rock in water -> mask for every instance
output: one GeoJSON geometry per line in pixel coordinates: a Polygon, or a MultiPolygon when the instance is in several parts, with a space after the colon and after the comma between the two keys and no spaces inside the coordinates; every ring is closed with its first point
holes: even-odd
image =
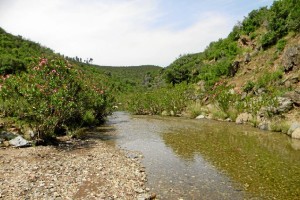
{"type": "Polygon", "coordinates": [[[300,139],[300,128],[296,128],[293,132],[291,136],[292,136],[292,138],[296,139],[300,139]]]}
{"type": "Polygon", "coordinates": [[[16,147],[23,147],[30,146],[30,143],[21,136],[17,136],[17,137],[11,140],[9,140],[9,144],[16,147]]]}
{"type": "Polygon", "coordinates": [[[298,128],[300,128],[300,123],[299,122],[296,122],[292,123],[287,133],[287,135],[292,136],[292,133],[298,128]]]}

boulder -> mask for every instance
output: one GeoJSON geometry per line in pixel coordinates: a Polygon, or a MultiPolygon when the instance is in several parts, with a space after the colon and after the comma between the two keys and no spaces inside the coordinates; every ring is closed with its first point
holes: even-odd
{"type": "Polygon", "coordinates": [[[238,124],[241,124],[251,121],[253,118],[251,114],[247,113],[241,113],[241,115],[240,113],[236,119],[236,123],[238,124]]]}
{"type": "Polygon", "coordinates": [[[300,123],[298,122],[293,122],[290,127],[287,133],[287,135],[291,136],[294,131],[298,128],[300,128],[300,123]]]}
{"type": "Polygon", "coordinates": [[[286,49],[283,55],[282,63],[286,72],[288,72],[292,70],[294,70],[298,68],[300,63],[300,45],[297,45],[290,47],[286,49]]]}
{"type": "Polygon", "coordinates": [[[249,53],[245,53],[247,54],[245,55],[244,60],[245,64],[249,63],[251,61],[251,57],[249,53]]]}
{"type": "Polygon", "coordinates": [[[276,108],[275,106],[263,107],[259,110],[258,115],[262,117],[266,116],[266,113],[270,113],[275,114],[285,113],[289,111],[293,108],[293,102],[290,98],[284,97],[277,97],[278,105],[276,108]]]}
{"type": "Polygon", "coordinates": [[[291,137],[294,139],[300,139],[300,127],[298,128],[296,128],[292,133],[291,137]]]}
{"type": "Polygon", "coordinates": [[[284,97],[279,97],[277,98],[279,105],[276,109],[277,112],[281,113],[285,113],[292,109],[293,107],[293,102],[290,98],[284,97]]]}
{"type": "Polygon", "coordinates": [[[235,76],[235,75],[237,72],[240,66],[240,62],[238,61],[234,61],[231,65],[229,69],[230,76],[233,76],[231,77],[235,76]]]}
{"type": "Polygon", "coordinates": [[[15,139],[9,140],[9,144],[15,147],[23,147],[30,146],[30,143],[21,136],[16,136],[18,137],[13,138],[15,139]]]}
{"type": "Polygon", "coordinates": [[[299,89],[291,92],[286,93],[284,96],[285,97],[290,98],[293,103],[297,105],[300,105],[300,91],[299,89]]]}
{"type": "Polygon", "coordinates": [[[0,134],[0,139],[6,140],[10,140],[16,137],[17,135],[14,134],[10,132],[2,131],[0,134]]]}

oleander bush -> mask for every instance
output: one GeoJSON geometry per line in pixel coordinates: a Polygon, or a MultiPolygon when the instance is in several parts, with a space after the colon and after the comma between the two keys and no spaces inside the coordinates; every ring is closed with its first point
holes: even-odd
{"type": "Polygon", "coordinates": [[[1,77],[0,101],[1,103],[0,112],[6,117],[12,117],[30,124],[38,133],[38,138],[43,138],[71,131],[82,126],[87,126],[97,124],[103,121],[105,116],[109,113],[109,97],[101,84],[91,85],[90,80],[86,78],[83,71],[75,68],[65,60],[61,59],[56,59],[48,60],[43,58],[34,65],[28,67],[27,72],[16,74],[5,75],[1,77]]]}

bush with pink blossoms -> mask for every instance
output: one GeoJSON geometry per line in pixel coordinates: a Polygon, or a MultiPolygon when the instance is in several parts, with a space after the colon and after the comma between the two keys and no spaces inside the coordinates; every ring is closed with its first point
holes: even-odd
{"type": "Polygon", "coordinates": [[[111,101],[101,82],[97,81],[96,85],[90,86],[90,78],[85,77],[85,73],[81,70],[77,69],[64,60],[54,59],[53,60],[41,59],[35,66],[29,67],[26,73],[1,77],[0,82],[0,112],[6,117],[14,117],[29,124],[32,128],[36,130],[38,134],[37,138],[43,138],[71,131],[83,126],[97,125],[102,122],[110,110],[109,102],[111,101]]]}

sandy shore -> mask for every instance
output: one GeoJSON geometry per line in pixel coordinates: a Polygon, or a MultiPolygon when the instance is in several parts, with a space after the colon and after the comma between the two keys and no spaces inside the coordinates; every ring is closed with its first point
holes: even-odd
{"type": "Polygon", "coordinates": [[[17,149],[12,148],[0,149],[0,199],[100,199],[150,199],[148,192],[148,188],[145,188],[146,177],[145,170],[140,163],[140,156],[128,157],[125,151],[119,149],[100,140],[90,139],[88,140],[76,140],[64,142],[64,144],[59,146],[42,146],[17,149]]]}

